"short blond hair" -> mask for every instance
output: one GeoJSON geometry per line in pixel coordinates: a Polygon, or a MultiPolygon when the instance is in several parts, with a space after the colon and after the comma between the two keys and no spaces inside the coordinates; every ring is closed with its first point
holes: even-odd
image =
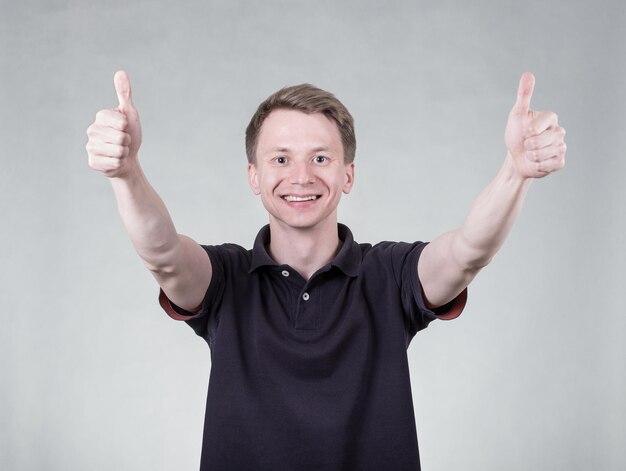
{"type": "Polygon", "coordinates": [[[354,159],[356,150],[356,141],[353,118],[345,106],[331,93],[309,84],[303,84],[283,88],[274,93],[260,104],[246,129],[245,138],[246,151],[248,162],[254,164],[256,160],[256,150],[259,132],[264,121],[274,109],[291,109],[301,111],[308,114],[315,113],[321,113],[335,122],[339,130],[343,146],[345,163],[352,163],[354,159]]]}

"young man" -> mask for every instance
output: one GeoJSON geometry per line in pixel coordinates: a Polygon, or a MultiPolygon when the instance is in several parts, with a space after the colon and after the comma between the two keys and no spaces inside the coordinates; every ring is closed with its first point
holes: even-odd
{"type": "Polygon", "coordinates": [[[172,318],[184,320],[210,344],[212,359],[200,469],[235,470],[415,470],[420,468],[406,349],[414,334],[435,319],[458,317],[466,301],[466,286],[497,252],[515,220],[532,179],[542,177],[564,167],[564,133],[554,113],[529,110],[535,77],[527,73],[521,77],[517,100],[509,116],[505,134],[507,153],[503,166],[488,187],[478,196],[462,226],[428,243],[404,243],[356,244],[349,229],[337,222],[337,207],[343,193],[349,193],[354,182],[355,137],[352,118],[346,108],[331,94],[306,84],[282,89],[261,104],[246,130],[249,184],[269,212],[269,225],[261,229],[251,251],[235,245],[203,246],[177,233],[166,208],[143,174],[137,157],[141,141],[141,129],[126,73],[117,72],[114,81],[119,101],[118,108],[100,111],[88,131],[89,166],[110,178],[123,222],[140,257],[161,286],[160,304],[172,318]]]}

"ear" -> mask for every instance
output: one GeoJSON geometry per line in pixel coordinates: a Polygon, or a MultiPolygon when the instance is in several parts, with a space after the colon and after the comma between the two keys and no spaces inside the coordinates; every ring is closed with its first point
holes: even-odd
{"type": "Polygon", "coordinates": [[[247,168],[248,172],[248,181],[250,186],[252,190],[255,195],[260,195],[260,190],[258,182],[258,173],[255,164],[249,163],[247,168]]]}
{"type": "Polygon", "coordinates": [[[354,181],[354,173],[355,171],[354,162],[345,165],[345,173],[344,184],[342,190],[344,194],[349,194],[353,185],[354,181]]]}

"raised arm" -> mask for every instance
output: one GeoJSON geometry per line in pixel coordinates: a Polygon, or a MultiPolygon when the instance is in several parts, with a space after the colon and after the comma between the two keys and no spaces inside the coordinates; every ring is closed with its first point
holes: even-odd
{"type": "Polygon", "coordinates": [[[424,250],[419,260],[417,269],[427,303],[432,307],[444,305],[463,291],[481,269],[487,265],[503,244],[519,213],[532,179],[541,178],[563,168],[566,147],[564,142],[565,130],[558,125],[557,115],[552,112],[539,112],[529,109],[535,82],[534,75],[525,72],[520,81],[517,99],[509,115],[505,135],[507,153],[504,163],[494,179],[477,197],[461,227],[437,237],[424,250]]]}
{"type": "Polygon", "coordinates": [[[138,113],[132,101],[130,82],[126,73],[122,71],[115,73],[114,82],[119,102],[118,108],[99,110],[94,123],[87,129],[88,141],[86,147],[90,167],[108,177],[113,189],[123,223],[137,252],[170,300],[182,308],[191,311],[199,308],[211,278],[211,263],[204,249],[191,239],[177,233],[172,220],[164,203],[145,177],[138,160],[138,153],[142,139],[141,126],[138,113]]]}

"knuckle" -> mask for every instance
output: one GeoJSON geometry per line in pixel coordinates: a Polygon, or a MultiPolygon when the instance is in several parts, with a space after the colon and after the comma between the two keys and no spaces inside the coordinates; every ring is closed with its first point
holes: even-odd
{"type": "Polygon", "coordinates": [[[122,159],[126,158],[128,154],[128,147],[122,146],[117,144],[114,148],[114,155],[117,159],[118,162],[122,159]]]}
{"type": "Polygon", "coordinates": [[[121,132],[117,137],[116,144],[123,146],[125,146],[129,145],[130,137],[127,133],[121,132]]]}
{"type": "Polygon", "coordinates": [[[98,171],[102,171],[102,164],[99,158],[98,158],[94,156],[89,156],[88,161],[88,166],[93,170],[98,171]]]}
{"type": "Polygon", "coordinates": [[[97,143],[90,139],[86,144],[85,147],[86,151],[91,155],[97,155],[102,147],[97,144],[97,143]]]}
{"type": "Polygon", "coordinates": [[[122,152],[120,146],[114,145],[112,145],[111,148],[110,152],[110,156],[116,159],[116,160],[120,158],[122,156],[122,152]]]}
{"type": "Polygon", "coordinates": [[[96,122],[101,121],[107,118],[110,113],[110,111],[108,110],[99,110],[96,114],[96,122]]]}
{"type": "Polygon", "coordinates": [[[87,136],[91,139],[92,139],[98,135],[99,135],[101,129],[100,125],[94,122],[94,123],[89,126],[86,131],[87,136]]]}
{"type": "Polygon", "coordinates": [[[128,120],[125,115],[121,114],[119,114],[117,123],[119,124],[119,129],[122,130],[127,128],[128,124],[128,120]]]}

